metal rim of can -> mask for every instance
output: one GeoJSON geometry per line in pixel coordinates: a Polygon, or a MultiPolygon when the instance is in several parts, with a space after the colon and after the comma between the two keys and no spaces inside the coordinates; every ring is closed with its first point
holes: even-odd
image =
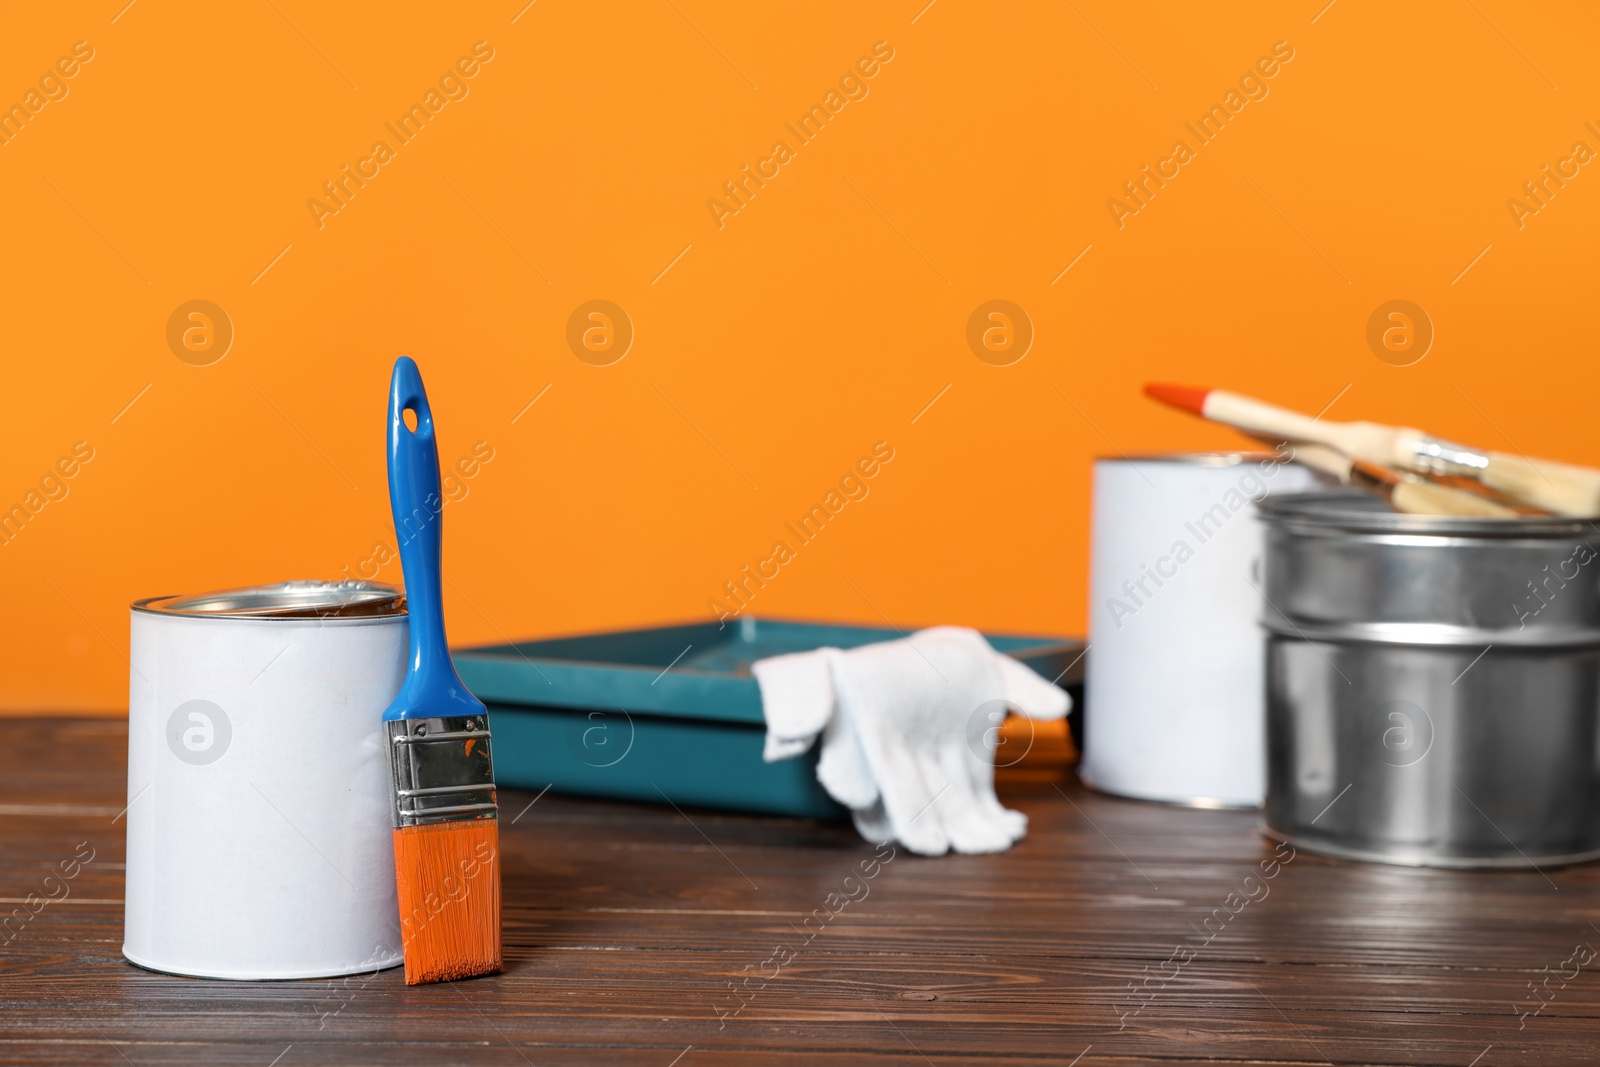
{"type": "Polygon", "coordinates": [[[1297,849],[1338,858],[1408,867],[1456,870],[1487,869],[1510,869],[1526,871],[1530,867],[1558,867],[1588,863],[1600,858],[1600,849],[1568,853],[1526,855],[1519,849],[1514,855],[1492,855],[1488,856],[1437,854],[1414,848],[1389,851],[1340,844],[1334,840],[1283,831],[1266,823],[1265,817],[1257,830],[1267,839],[1286,843],[1297,849]]]}
{"type": "Polygon", "coordinates": [[[1234,811],[1259,810],[1262,806],[1259,801],[1233,800],[1207,796],[1154,797],[1147,794],[1120,790],[1108,787],[1095,780],[1091,774],[1086,773],[1080,761],[1076,774],[1082,783],[1095,791],[1110,796],[1146,803],[1202,810],[1234,811]]]}
{"type": "Polygon", "coordinates": [[[1289,458],[1270,451],[1254,450],[1232,451],[1147,453],[1133,455],[1095,456],[1094,463],[1167,463],[1215,468],[1223,468],[1241,466],[1248,463],[1276,461],[1289,462],[1289,458]]]}
{"type": "Polygon", "coordinates": [[[1562,516],[1521,516],[1502,518],[1420,515],[1392,511],[1383,500],[1359,491],[1346,491],[1312,492],[1270,497],[1257,504],[1264,522],[1300,533],[1325,534],[1384,534],[1433,536],[1438,538],[1531,539],[1560,540],[1595,532],[1588,519],[1562,516]]]}
{"type": "MultiPolygon", "coordinates": [[[[1547,548],[1575,539],[1592,544],[1597,540],[1595,528],[1586,520],[1556,516],[1533,516],[1497,519],[1415,515],[1390,511],[1383,501],[1360,491],[1308,492],[1268,498],[1257,503],[1264,525],[1299,544],[1342,541],[1383,549],[1394,545],[1471,551],[1497,544],[1497,551],[1518,547],[1547,548]]],[[[1285,612],[1269,601],[1260,623],[1268,633],[1289,640],[1398,647],[1473,648],[1495,647],[1506,652],[1590,648],[1600,645],[1600,627],[1564,625],[1515,627],[1413,619],[1326,619],[1285,612]]]]}
{"type": "Polygon", "coordinates": [[[131,610],[148,614],[197,618],[272,620],[306,620],[369,619],[406,615],[406,602],[404,592],[382,582],[293,580],[273,584],[192,594],[167,595],[143,598],[132,603],[131,610]]]}
{"type": "Polygon", "coordinates": [[[1433,622],[1345,622],[1322,624],[1307,620],[1296,621],[1285,616],[1280,620],[1267,616],[1260,620],[1261,627],[1270,634],[1293,640],[1331,644],[1360,644],[1390,647],[1435,648],[1443,650],[1492,647],[1505,652],[1592,648],[1600,645],[1600,628],[1515,630],[1504,628],[1475,627],[1433,622]]]}

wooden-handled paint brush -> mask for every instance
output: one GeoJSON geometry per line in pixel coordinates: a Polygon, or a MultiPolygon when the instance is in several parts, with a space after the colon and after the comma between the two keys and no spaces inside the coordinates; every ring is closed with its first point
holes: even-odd
{"type": "Polygon", "coordinates": [[[1546,460],[1535,461],[1503,453],[1482,451],[1429,436],[1419,430],[1365,422],[1333,422],[1313,418],[1223,390],[1148,383],[1144,391],[1153,398],[1265,439],[1309,442],[1329,446],[1355,459],[1438,476],[1469,478],[1507,496],[1561,515],[1585,517],[1600,515],[1600,471],[1546,460]]]}
{"type": "Polygon", "coordinates": [[[1341,483],[1363,489],[1387,501],[1398,511],[1413,514],[1497,518],[1512,518],[1518,514],[1515,510],[1480,495],[1434,483],[1419,475],[1398,471],[1363,460],[1354,460],[1338,451],[1323,445],[1301,443],[1292,446],[1292,459],[1310,468],[1337,478],[1341,483]]]}
{"type": "Polygon", "coordinates": [[[502,970],[497,803],[486,708],[466,688],[455,671],[446,645],[441,592],[442,496],[433,418],[416,363],[404,356],[395,363],[391,384],[387,433],[390,498],[405,581],[409,626],[409,666],[401,689],[383,716],[393,779],[393,840],[407,984],[454,980],[502,970]]]}

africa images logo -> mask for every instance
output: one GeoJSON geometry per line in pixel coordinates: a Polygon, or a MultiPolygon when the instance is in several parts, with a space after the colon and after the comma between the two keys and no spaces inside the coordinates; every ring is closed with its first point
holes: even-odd
{"type": "Polygon", "coordinates": [[[221,707],[211,701],[198,699],[188,701],[178,706],[169,717],[165,731],[168,747],[178,759],[190,765],[201,766],[217,762],[226,752],[231,742],[231,721],[221,707]]]}

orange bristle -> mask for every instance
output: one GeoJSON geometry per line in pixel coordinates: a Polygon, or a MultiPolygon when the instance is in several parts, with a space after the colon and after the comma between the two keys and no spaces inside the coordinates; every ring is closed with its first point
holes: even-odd
{"type": "Polygon", "coordinates": [[[1152,398],[1195,414],[1204,415],[1206,397],[1213,390],[1163,383],[1147,383],[1144,388],[1145,393],[1152,398]]]}
{"type": "Polygon", "coordinates": [[[490,817],[396,828],[393,835],[406,984],[449,981],[502,971],[498,821],[490,817]]]}

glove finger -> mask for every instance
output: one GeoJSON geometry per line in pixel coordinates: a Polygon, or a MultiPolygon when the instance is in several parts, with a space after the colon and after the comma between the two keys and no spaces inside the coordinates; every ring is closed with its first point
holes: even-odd
{"type": "Polygon", "coordinates": [[[962,848],[963,840],[978,846],[993,844],[1004,838],[1003,850],[1021,838],[1026,831],[1026,816],[1009,811],[1000,804],[994,790],[993,750],[984,742],[990,735],[986,732],[976,743],[969,734],[966,744],[955,750],[945,750],[942,764],[950,773],[964,778],[970,797],[967,804],[974,815],[962,825],[968,828],[961,831],[951,830],[952,842],[959,851],[993,851],[998,849],[985,847],[962,848]]]}
{"type": "Polygon", "coordinates": [[[884,808],[898,839],[911,851],[926,855],[942,855],[949,848],[949,837],[944,827],[939,801],[948,784],[931,761],[925,762],[898,745],[873,745],[869,744],[867,750],[868,760],[873,764],[882,794],[884,808]]]}
{"type": "Polygon", "coordinates": [[[867,808],[878,801],[880,795],[876,779],[865,755],[858,730],[846,707],[842,705],[824,730],[821,751],[816,773],[819,781],[833,798],[851,809],[867,808]]]}
{"type": "Polygon", "coordinates": [[[1028,717],[1043,720],[1062,718],[1071,708],[1071,698],[1065,691],[1041,677],[1030,668],[1007,655],[995,653],[1007,702],[1028,717]]]}
{"type": "Polygon", "coordinates": [[[862,838],[872,844],[879,845],[894,839],[893,828],[880,798],[874,801],[871,805],[852,811],[852,821],[862,838]]]}
{"type": "Polygon", "coordinates": [[[943,808],[944,824],[953,848],[961,853],[984,853],[1002,851],[1010,847],[1014,840],[1009,827],[1000,820],[992,817],[965,783],[954,783],[941,797],[937,806],[943,808]]]}
{"type": "Polygon", "coordinates": [[[973,770],[983,765],[958,738],[952,737],[934,753],[938,768],[947,778],[949,785],[940,795],[935,807],[939,811],[953,848],[961,852],[991,852],[1007,848],[1011,843],[1010,835],[991,818],[982,806],[975,784],[973,770]]]}

